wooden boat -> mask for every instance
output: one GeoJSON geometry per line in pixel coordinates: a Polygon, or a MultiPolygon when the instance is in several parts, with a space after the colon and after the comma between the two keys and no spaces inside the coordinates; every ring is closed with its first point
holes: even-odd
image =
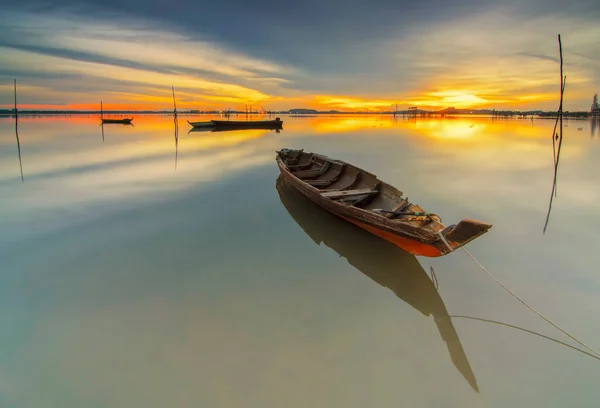
{"type": "Polygon", "coordinates": [[[133,118],[119,118],[121,119],[113,118],[104,118],[103,111],[103,107],[102,100],[100,104],[101,123],[104,124],[131,124],[133,118]]]}
{"type": "Polygon", "coordinates": [[[420,312],[424,316],[432,316],[442,338],[446,344],[451,360],[455,366],[474,390],[479,391],[475,375],[471,367],[458,335],[443,301],[433,282],[423,269],[416,257],[403,251],[391,244],[323,210],[304,196],[280,175],[276,183],[276,188],[283,205],[295,222],[318,245],[323,244],[345,258],[349,264],[378,284],[391,290],[398,298],[420,312]]]}
{"type": "Polygon", "coordinates": [[[133,118],[113,119],[101,118],[103,124],[131,124],[133,118]]]}
{"type": "Polygon", "coordinates": [[[276,159],[282,176],[304,195],[323,208],[344,219],[390,242],[411,254],[430,257],[438,257],[456,250],[489,230],[493,225],[477,221],[466,219],[455,225],[445,226],[436,214],[426,212],[419,206],[408,201],[398,189],[380,180],[373,174],[343,161],[335,160],[319,154],[307,153],[302,150],[280,149],[277,153],[276,159]]]}
{"type": "Polygon", "coordinates": [[[190,122],[188,119],[188,123],[194,128],[212,128],[216,125],[211,121],[206,121],[194,122],[190,122]]]}
{"type": "Polygon", "coordinates": [[[283,121],[281,121],[279,117],[274,120],[258,121],[241,121],[219,120],[211,120],[215,127],[219,128],[236,129],[282,129],[283,121]]]}

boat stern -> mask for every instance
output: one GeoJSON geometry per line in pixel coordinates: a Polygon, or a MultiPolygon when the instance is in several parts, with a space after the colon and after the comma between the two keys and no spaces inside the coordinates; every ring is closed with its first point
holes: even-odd
{"type": "Polygon", "coordinates": [[[446,231],[441,233],[445,239],[454,250],[463,246],[487,232],[493,226],[491,224],[469,219],[464,219],[454,226],[450,227],[446,231]]]}

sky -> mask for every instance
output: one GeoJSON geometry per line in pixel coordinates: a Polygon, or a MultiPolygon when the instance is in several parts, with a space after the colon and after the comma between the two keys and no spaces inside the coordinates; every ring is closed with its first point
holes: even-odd
{"type": "Polygon", "coordinates": [[[20,109],[98,109],[101,99],[106,109],[172,109],[171,85],[175,87],[179,109],[244,109],[246,105],[267,110],[302,108],[374,111],[415,106],[436,108],[557,109],[560,86],[557,34],[562,36],[566,75],[565,110],[589,110],[594,92],[600,92],[600,5],[597,0],[481,0],[477,2],[462,0],[313,0],[278,2],[271,0],[231,0],[219,2],[200,0],[165,1],[161,0],[67,0],[16,2],[0,1],[0,107],[9,108],[13,102],[13,79],[17,78],[20,109]]]}

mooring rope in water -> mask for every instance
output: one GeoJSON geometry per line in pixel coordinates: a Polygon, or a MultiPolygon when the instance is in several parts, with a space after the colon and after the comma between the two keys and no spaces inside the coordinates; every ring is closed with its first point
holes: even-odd
{"type": "Polygon", "coordinates": [[[541,313],[536,310],[527,303],[513,292],[504,284],[499,280],[489,271],[472,255],[463,247],[463,251],[484,271],[498,284],[516,299],[519,301],[529,309],[561,332],[582,346],[596,355],[600,357],[600,353],[590,347],[559,326],[541,313]]]}
{"type": "Polygon", "coordinates": [[[458,318],[469,319],[483,322],[496,324],[518,330],[535,335],[556,343],[563,346],[570,348],[586,355],[595,359],[600,360],[600,356],[597,356],[589,352],[576,347],[572,345],[562,341],[531,330],[506,323],[489,319],[480,318],[472,316],[456,315],[449,315],[449,317],[453,318],[458,318]]]}

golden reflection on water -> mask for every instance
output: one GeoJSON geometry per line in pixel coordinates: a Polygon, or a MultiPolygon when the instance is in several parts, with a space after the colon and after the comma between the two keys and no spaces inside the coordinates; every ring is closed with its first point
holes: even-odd
{"type": "MultiPolygon", "coordinates": [[[[249,154],[260,143],[261,150],[270,145],[273,151],[285,144],[285,140],[299,135],[321,137],[356,135],[366,139],[371,137],[400,138],[414,141],[419,147],[443,152],[437,162],[450,170],[479,167],[487,170],[504,168],[541,169],[552,165],[547,153],[550,140],[548,133],[549,121],[524,119],[499,119],[476,117],[460,117],[430,118],[375,115],[284,117],[284,129],[279,133],[257,129],[226,132],[191,131],[185,117],[179,117],[180,131],[175,144],[173,140],[173,118],[168,115],[137,115],[134,120],[135,126],[113,125],[102,127],[96,115],[89,116],[22,118],[20,125],[20,139],[25,166],[25,176],[45,175],[92,166],[108,168],[118,166],[122,171],[128,161],[126,179],[138,179],[150,174],[154,177],[161,177],[163,156],[176,154],[181,172],[198,166],[190,158],[215,151],[230,150],[243,145],[249,154]],[[97,134],[98,141],[102,136],[105,144],[94,144],[84,136],[90,133],[97,134]]],[[[583,148],[579,139],[566,142],[561,159],[568,161],[581,155],[583,148]]],[[[14,164],[3,160],[0,164],[0,180],[15,177],[14,164]]],[[[14,144],[14,139],[3,137],[0,142],[7,147],[14,144]]],[[[566,131],[566,137],[577,128],[573,126],[566,131]]],[[[592,136],[596,122],[592,120],[592,136]]]]}
{"type": "Polygon", "coordinates": [[[367,116],[345,117],[323,117],[311,118],[308,122],[312,128],[316,133],[325,134],[345,132],[353,132],[359,130],[371,128],[390,128],[394,125],[389,116],[367,116]]]}
{"type": "MultiPolygon", "coordinates": [[[[66,124],[54,118],[26,119],[25,127],[21,125],[22,138],[26,147],[31,148],[36,144],[55,144],[51,155],[46,149],[27,153],[27,175],[31,176],[47,174],[61,170],[75,169],[82,166],[108,166],[114,163],[134,162],[144,158],[157,160],[163,155],[171,153],[174,149],[173,134],[174,128],[173,119],[166,116],[142,116],[133,127],[116,124],[101,126],[96,117],[76,118],[74,123],[69,119],[66,124]],[[84,133],[97,131],[106,143],[104,145],[84,146],[79,145],[83,138],[82,129],[84,133]],[[62,123],[60,131],[42,131],[47,123],[62,123]]],[[[218,133],[181,133],[179,142],[185,146],[185,153],[188,155],[226,148],[231,148],[263,137],[269,134],[269,130],[252,129],[218,133]]],[[[0,164],[0,179],[9,175],[11,171],[0,164]]],[[[144,172],[148,169],[139,169],[144,172]]]]}
{"type": "MultiPolygon", "coordinates": [[[[376,115],[284,117],[284,129],[279,133],[257,129],[226,132],[193,131],[185,121],[194,117],[179,117],[180,135],[175,146],[173,140],[173,118],[168,115],[137,115],[134,120],[135,126],[112,125],[101,127],[99,119],[94,115],[75,117],[25,117],[20,120],[20,139],[23,149],[23,161],[27,163],[25,175],[33,176],[91,165],[102,166],[145,158],[158,160],[160,156],[172,153],[181,153],[182,164],[192,155],[216,150],[229,149],[242,145],[254,146],[259,139],[263,145],[272,145],[274,151],[286,143],[281,140],[302,136],[328,137],[354,135],[367,139],[371,137],[391,137],[412,140],[423,148],[443,152],[442,159],[449,168],[462,168],[466,165],[498,169],[507,167],[529,169],[544,168],[551,164],[547,152],[550,141],[549,131],[550,121],[538,119],[499,119],[480,117],[457,117],[431,118],[376,115]],[[105,141],[104,145],[77,146],[87,140],[85,134],[97,134],[97,138],[105,141]],[[38,145],[45,148],[31,149],[38,145]]],[[[572,139],[565,144],[561,159],[568,161],[581,155],[583,148],[580,139],[572,139]]],[[[9,167],[14,164],[3,161],[0,165],[0,179],[15,176],[9,167]]],[[[14,138],[2,137],[0,143],[7,147],[14,145],[14,138]]],[[[566,130],[566,138],[580,125],[575,124],[566,130]]],[[[593,138],[596,120],[589,124],[593,138]]]]}

